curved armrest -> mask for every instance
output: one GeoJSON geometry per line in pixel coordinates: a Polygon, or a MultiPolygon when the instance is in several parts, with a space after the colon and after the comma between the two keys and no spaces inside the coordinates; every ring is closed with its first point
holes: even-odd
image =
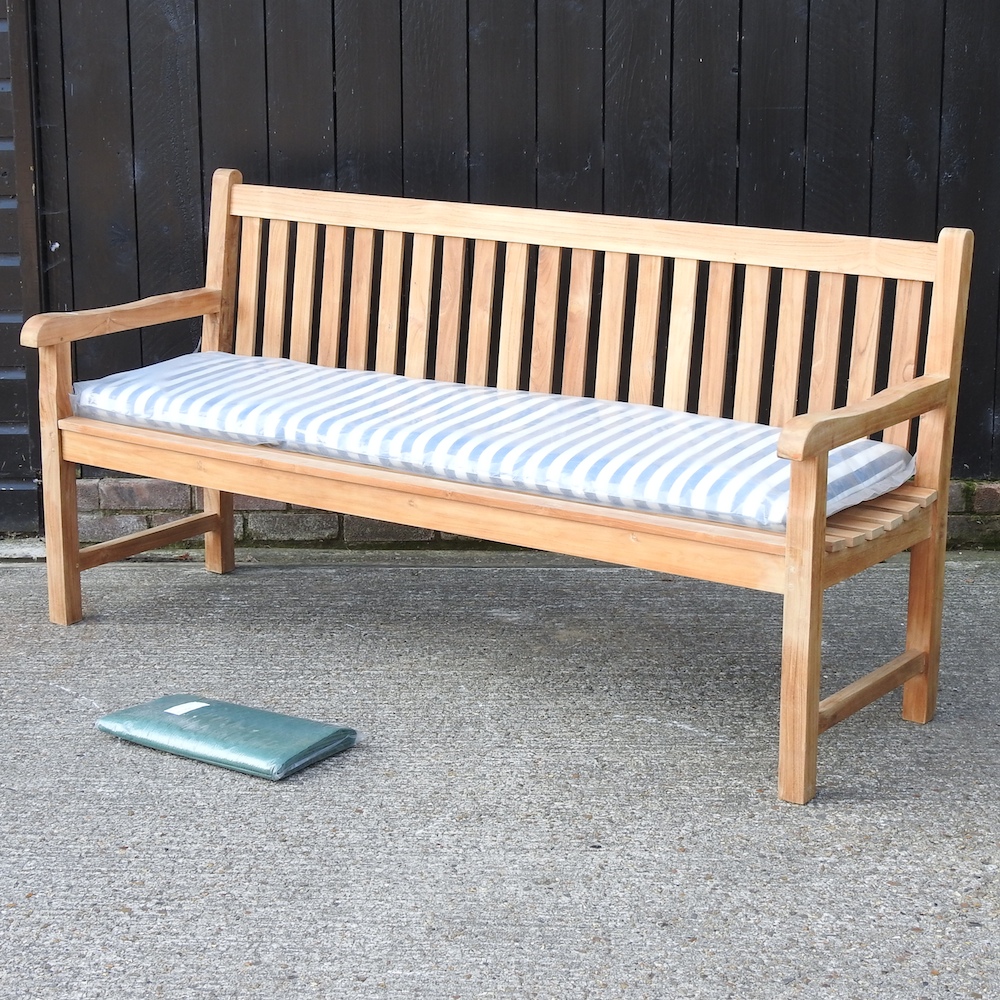
{"type": "Polygon", "coordinates": [[[902,384],[888,388],[859,403],[816,414],[802,414],[791,419],[784,427],[779,438],[777,451],[780,457],[798,461],[814,456],[945,405],[950,394],[950,378],[939,375],[924,375],[902,384]]]}
{"type": "Polygon", "coordinates": [[[218,289],[200,288],[191,290],[153,296],[135,302],[89,310],[60,313],[44,313],[33,316],[23,326],[20,339],[23,346],[38,348],[179,320],[192,318],[218,312],[221,304],[221,293],[218,289]]]}

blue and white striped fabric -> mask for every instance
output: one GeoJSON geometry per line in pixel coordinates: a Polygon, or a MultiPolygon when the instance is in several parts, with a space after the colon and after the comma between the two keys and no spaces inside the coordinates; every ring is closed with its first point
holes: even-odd
{"type": "MultiPolygon", "coordinates": [[[[777,428],[665,410],[658,407],[431,381],[378,373],[326,368],[285,360],[201,352],[76,386],[75,413],[122,423],[255,444],[266,444],[375,466],[618,507],[690,516],[780,530],[785,524],[789,494],[789,462],[776,456],[777,428]]],[[[872,498],[905,483],[913,473],[913,459],[904,449],[865,439],[837,449],[830,456],[828,514],[872,498]]]]}

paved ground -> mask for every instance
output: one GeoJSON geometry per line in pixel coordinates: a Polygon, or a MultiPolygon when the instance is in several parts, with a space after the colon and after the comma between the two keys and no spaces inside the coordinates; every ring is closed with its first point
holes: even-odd
{"type": "MultiPolygon", "coordinates": [[[[820,796],[808,808],[784,805],[775,796],[779,603],[771,597],[641,572],[524,555],[406,553],[293,558],[304,565],[246,564],[224,579],[184,562],[125,564],[86,575],[86,622],[65,630],[45,621],[43,566],[0,563],[0,694],[6,719],[0,735],[0,998],[293,997],[326,998],[863,998],[1000,997],[1000,614],[1000,559],[956,556],[949,565],[945,668],[939,717],[925,728],[898,721],[898,698],[873,706],[822,738],[820,796]],[[358,726],[368,732],[365,745],[280,783],[271,783],[114,741],[92,728],[99,714],[168,693],[202,694],[358,726]]],[[[892,562],[829,594],[831,684],[843,682],[896,652],[903,614],[904,563],[892,562]]]]}

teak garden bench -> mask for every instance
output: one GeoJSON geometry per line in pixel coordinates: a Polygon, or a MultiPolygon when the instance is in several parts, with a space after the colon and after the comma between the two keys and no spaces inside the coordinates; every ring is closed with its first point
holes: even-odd
{"type": "Polygon", "coordinates": [[[244,184],[238,171],[221,170],[213,181],[205,287],[102,309],[35,316],[25,324],[21,343],[39,349],[45,520],[51,619],[66,625],[82,618],[80,571],[203,532],[208,570],[221,573],[234,568],[232,495],[245,494],[779,593],[784,599],[780,706],[779,795],[802,804],[815,795],[818,734],[900,685],[904,719],[926,723],[936,708],[947,494],[972,248],[971,232],[945,229],[936,244],[275,188],[244,184]],[[658,407],[778,427],[777,453],[791,468],[785,530],[589,502],[168,430],[74,415],[71,344],[102,334],[203,316],[202,349],[422,379],[620,401],[645,414],[658,407]],[[908,623],[904,651],[853,684],[820,700],[821,621],[825,589],[904,549],[910,551],[908,623]],[[75,481],[79,463],[203,487],[204,512],[134,535],[80,549],[75,481]],[[915,452],[916,472],[908,483],[828,518],[825,498],[831,449],[877,435],[915,452]]]}

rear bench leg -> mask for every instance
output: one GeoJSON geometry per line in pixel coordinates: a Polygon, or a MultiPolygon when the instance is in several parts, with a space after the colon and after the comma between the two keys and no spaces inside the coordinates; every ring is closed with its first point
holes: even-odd
{"type": "Polygon", "coordinates": [[[208,571],[221,574],[231,572],[235,566],[233,494],[212,489],[203,489],[203,508],[206,513],[218,515],[218,528],[205,532],[205,564],[208,571]]]}
{"type": "Polygon", "coordinates": [[[924,652],[926,659],[924,670],[904,683],[903,689],[902,715],[905,720],[921,723],[929,722],[933,718],[936,708],[941,639],[945,550],[943,534],[935,531],[932,536],[911,549],[906,649],[924,652]]]}

